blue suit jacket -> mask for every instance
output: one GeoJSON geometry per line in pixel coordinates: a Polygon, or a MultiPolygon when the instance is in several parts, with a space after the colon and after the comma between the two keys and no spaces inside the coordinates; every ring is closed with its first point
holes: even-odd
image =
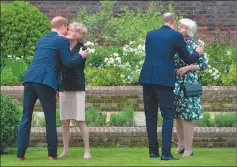
{"type": "Polygon", "coordinates": [[[161,28],[148,32],[146,37],[145,48],[145,60],[140,74],[139,83],[143,85],[144,84],[154,84],[172,87],[176,86],[175,85],[174,62],[174,56],[177,52],[184,61],[185,63],[190,64],[197,62],[199,59],[199,55],[196,51],[190,54],[186,48],[186,44],[182,35],[182,34],[172,29],[168,26],[162,26],[161,28]]]}
{"type": "Polygon", "coordinates": [[[58,87],[58,83],[61,66],[61,64],[62,64],[67,67],[71,67],[81,65],[83,62],[81,55],[77,54],[73,57],[71,57],[69,47],[69,40],[55,32],[54,33],[53,31],[48,34],[42,37],[37,41],[35,50],[34,57],[31,64],[26,72],[24,79],[24,83],[29,82],[38,83],[46,85],[53,88],[56,91],[58,87]]]}

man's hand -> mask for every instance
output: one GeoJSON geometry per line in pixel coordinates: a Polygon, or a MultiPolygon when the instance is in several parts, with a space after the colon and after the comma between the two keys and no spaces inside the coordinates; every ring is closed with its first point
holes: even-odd
{"type": "Polygon", "coordinates": [[[197,45],[196,52],[198,52],[199,56],[204,54],[204,46],[200,45],[198,47],[197,45]]]}
{"type": "Polygon", "coordinates": [[[79,53],[82,57],[82,58],[86,58],[87,57],[89,53],[89,49],[87,49],[83,51],[81,46],[79,53]]]}
{"type": "Polygon", "coordinates": [[[186,67],[183,67],[177,70],[177,75],[181,76],[187,72],[188,72],[188,66],[184,66],[186,67]]]}

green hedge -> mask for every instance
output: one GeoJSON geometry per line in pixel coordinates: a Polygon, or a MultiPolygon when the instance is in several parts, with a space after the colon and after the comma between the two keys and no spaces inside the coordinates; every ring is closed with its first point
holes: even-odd
{"type": "Polygon", "coordinates": [[[49,32],[50,26],[48,18],[42,13],[41,13],[39,9],[32,5],[28,2],[20,1],[15,1],[13,2],[1,2],[1,47],[2,51],[1,52],[1,56],[5,59],[9,55],[14,55],[20,58],[24,58],[25,62],[31,62],[34,53],[36,41],[43,35],[49,32]]]}
{"type": "Polygon", "coordinates": [[[17,135],[19,124],[21,117],[21,113],[20,108],[18,108],[14,101],[8,96],[6,95],[0,95],[1,101],[1,107],[0,109],[1,119],[0,123],[1,127],[1,136],[0,149],[0,153],[4,153],[4,150],[8,147],[10,147],[15,146],[17,139],[17,135]]]}

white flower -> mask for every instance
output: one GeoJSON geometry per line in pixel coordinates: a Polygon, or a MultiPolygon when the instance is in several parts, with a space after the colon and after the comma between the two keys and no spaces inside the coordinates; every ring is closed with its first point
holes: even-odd
{"type": "Polygon", "coordinates": [[[215,80],[219,78],[219,76],[214,76],[213,80],[214,79],[215,80]]]}
{"type": "Polygon", "coordinates": [[[122,78],[126,77],[122,74],[119,76],[122,78]]]}
{"type": "Polygon", "coordinates": [[[8,58],[12,58],[12,56],[10,55],[8,55],[8,58]]]}
{"type": "Polygon", "coordinates": [[[135,49],[131,48],[128,50],[131,52],[135,52],[135,49]]]}
{"type": "Polygon", "coordinates": [[[88,46],[94,46],[94,43],[93,43],[89,41],[87,41],[85,45],[88,46]]]}
{"type": "Polygon", "coordinates": [[[16,56],[16,60],[19,60],[21,58],[17,57],[16,56]]]}
{"type": "Polygon", "coordinates": [[[120,57],[116,57],[115,61],[116,59],[116,63],[117,61],[120,65],[121,63],[121,58],[120,57]]]}
{"type": "Polygon", "coordinates": [[[110,63],[114,62],[114,58],[112,57],[110,57],[109,60],[109,62],[112,62],[110,63]]]}
{"type": "Polygon", "coordinates": [[[232,53],[231,49],[230,51],[229,49],[226,53],[226,55],[231,55],[232,53]]]}
{"type": "Polygon", "coordinates": [[[94,53],[95,51],[95,49],[89,49],[90,54],[91,53],[94,53]]]}
{"type": "Polygon", "coordinates": [[[132,45],[135,41],[132,41],[128,43],[130,44],[128,45],[132,45]]]}
{"type": "Polygon", "coordinates": [[[118,57],[120,55],[117,53],[113,53],[113,56],[118,57]]]}
{"type": "Polygon", "coordinates": [[[104,60],[104,62],[107,62],[108,60],[107,56],[104,60]]]}
{"type": "Polygon", "coordinates": [[[211,69],[207,71],[210,73],[212,73],[212,69],[211,69]]]}

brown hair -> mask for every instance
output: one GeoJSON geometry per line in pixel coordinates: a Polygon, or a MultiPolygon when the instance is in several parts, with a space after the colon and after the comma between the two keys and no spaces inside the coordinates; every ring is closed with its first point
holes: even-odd
{"type": "Polygon", "coordinates": [[[50,23],[51,25],[52,30],[53,28],[58,29],[62,27],[63,26],[67,26],[68,25],[68,21],[65,17],[59,16],[57,16],[53,18],[50,23]]]}

